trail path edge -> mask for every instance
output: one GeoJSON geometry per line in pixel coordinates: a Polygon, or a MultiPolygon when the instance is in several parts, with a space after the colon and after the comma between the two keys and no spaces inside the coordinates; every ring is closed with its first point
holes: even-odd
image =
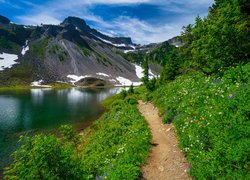
{"type": "Polygon", "coordinates": [[[148,123],[150,129],[152,134],[152,138],[151,142],[153,145],[151,149],[150,154],[147,160],[147,163],[142,167],[143,179],[152,180],[156,179],[157,180],[187,180],[192,179],[188,174],[189,164],[186,160],[183,154],[178,147],[178,141],[175,132],[175,127],[171,124],[162,124],[162,118],[159,116],[158,109],[154,107],[152,103],[145,103],[139,99],[137,107],[148,123]]]}

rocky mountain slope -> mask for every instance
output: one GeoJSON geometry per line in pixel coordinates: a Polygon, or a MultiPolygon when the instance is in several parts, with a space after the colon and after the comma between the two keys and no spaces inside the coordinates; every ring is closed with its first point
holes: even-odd
{"type": "MultiPolygon", "coordinates": [[[[131,38],[125,37],[110,37],[101,33],[96,30],[89,27],[84,20],[74,17],[68,17],[59,25],[24,26],[12,23],[10,20],[0,15],[0,86],[23,85],[29,85],[32,81],[34,86],[42,83],[46,84],[56,82],[63,82],[84,85],[84,78],[91,77],[94,82],[99,81],[98,85],[129,85],[133,83],[135,85],[139,84],[142,76],[142,68],[138,65],[133,64],[122,57],[121,53],[129,51],[135,51],[142,47],[132,43],[131,38]]],[[[152,68],[151,76],[156,73],[152,68]]]]}

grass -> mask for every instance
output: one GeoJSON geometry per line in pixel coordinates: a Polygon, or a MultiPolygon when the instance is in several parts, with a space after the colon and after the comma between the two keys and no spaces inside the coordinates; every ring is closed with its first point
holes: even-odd
{"type": "MultiPolygon", "coordinates": [[[[38,88],[44,88],[42,87],[33,87],[29,85],[24,86],[20,85],[17,85],[13,86],[3,86],[1,87],[0,85],[0,91],[13,90],[26,90],[38,88]]],[[[51,87],[51,88],[56,89],[64,89],[76,87],[70,84],[64,83],[55,82],[57,83],[49,83],[48,85],[52,86],[51,87]]]]}
{"type": "Polygon", "coordinates": [[[31,65],[23,63],[24,64],[19,64],[14,68],[7,69],[3,72],[0,72],[0,86],[9,87],[19,87],[28,86],[31,81],[31,78],[34,71],[33,70],[31,65]]]}
{"type": "Polygon", "coordinates": [[[42,37],[42,38],[35,42],[33,42],[35,43],[31,45],[31,51],[35,56],[36,54],[39,58],[43,59],[45,56],[46,47],[48,46],[48,40],[49,42],[48,38],[44,37],[42,37]]]}
{"type": "Polygon", "coordinates": [[[59,60],[62,61],[66,60],[69,55],[67,51],[63,48],[58,45],[53,45],[50,47],[48,52],[52,54],[58,55],[59,60]]]}
{"type": "Polygon", "coordinates": [[[32,88],[29,86],[3,86],[5,87],[0,87],[0,91],[4,91],[15,90],[27,90],[32,88]]]}
{"type": "Polygon", "coordinates": [[[5,36],[1,36],[3,37],[0,37],[0,47],[13,50],[15,52],[20,52],[21,48],[21,46],[20,46],[16,43],[9,40],[5,36]]]}
{"type": "Polygon", "coordinates": [[[81,45],[78,45],[78,47],[80,51],[82,54],[83,55],[87,57],[91,56],[91,50],[88,48],[81,45]]]}
{"type": "Polygon", "coordinates": [[[222,77],[216,76],[211,76],[207,77],[199,73],[195,73],[178,77],[177,79],[167,84],[163,85],[147,97],[160,109],[166,123],[173,122],[176,128],[179,139],[179,144],[181,149],[187,156],[188,161],[192,164],[190,174],[196,179],[249,179],[249,147],[250,141],[249,137],[250,129],[249,119],[250,111],[249,77],[250,73],[249,68],[250,64],[243,66],[233,67],[226,71],[222,77]]]}
{"type": "Polygon", "coordinates": [[[107,112],[89,128],[85,129],[80,136],[72,134],[73,131],[67,125],[62,127],[64,135],[62,139],[51,135],[36,135],[31,138],[21,138],[23,143],[22,147],[13,154],[14,161],[10,167],[6,168],[5,175],[6,179],[90,179],[138,179],[140,176],[140,167],[144,162],[149,153],[151,134],[146,122],[137,109],[136,102],[131,101],[131,99],[122,100],[120,96],[115,96],[109,101],[112,105],[111,110],[107,112]]]}
{"type": "Polygon", "coordinates": [[[64,89],[76,87],[70,84],[64,83],[55,82],[57,83],[49,83],[48,85],[52,86],[53,89],[64,89]]]}
{"type": "MultiPolygon", "coordinates": [[[[137,179],[140,175],[140,165],[144,163],[149,151],[150,145],[150,139],[151,135],[146,122],[137,109],[135,104],[132,104],[128,102],[123,102],[112,107],[110,111],[106,113],[98,120],[94,126],[94,130],[90,136],[86,138],[84,144],[87,144],[83,148],[83,159],[84,169],[88,170],[91,178],[100,177],[110,179],[137,179]]],[[[119,99],[114,100],[118,101],[119,99]]]]}

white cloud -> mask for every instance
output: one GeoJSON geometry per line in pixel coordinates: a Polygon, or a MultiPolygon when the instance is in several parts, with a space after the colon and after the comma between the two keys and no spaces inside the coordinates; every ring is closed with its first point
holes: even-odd
{"type": "Polygon", "coordinates": [[[93,4],[128,4],[143,3],[150,2],[150,0],[87,0],[88,3],[93,4]]]}
{"type": "MultiPolygon", "coordinates": [[[[76,0],[72,1],[64,0],[53,0],[44,5],[37,5],[31,4],[33,8],[28,15],[19,16],[16,18],[20,19],[20,23],[27,25],[32,24],[32,25],[47,24],[59,24],[66,16],[76,16],[92,22],[94,24],[93,28],[110,35],[130,36],[136,43],[142,43],[140,44],[155,42],[161,42],[180,34],[182,26],[193,23],[199,9],[210,6],[213,2],[213,0],[182,0],[178,1],[174,0],[76,0]],[[143,3],[159,6],[163,12],[174,12],[180,16],[167,24],[164,21],[163,17],[159,17],[157,24],[148,22],[135,17],[123,16],[121,15],[113,19],[106,21],[101,17],[96,15],[89,10],[94,6],[100,4],[117,5],[124,4],[131,5],[138,4],[143,3]]],[[[23,0],[24,3],[28,1],[23,0]]],[[[202,16],[206,14],[206,13],[200,15],[202,16]]]]}
{"type": "Polygon", "coordinates": [[[180,34],[183,24],[188,21],[188,22],[192,21],[193,17],[187,17],[182,19],[182,21],[176,22],[178,23],[161,25],[150,24],[144,21],[134,18],[123,16],[121,16],[116,19],[110,23],[111,25],[110,27],[106,27],[106,31],[104,28],[100,27],[100,30],[104,32],[110,32],[115,31],[124,36],[132,37],[132,38],[134,42],[144,44],[156,42],[161,42],[169,39],[180,34]]]}
{"type": "Polygon", "coordinates": [[[17,18],[21,19],[23,24],[28,25],[32,24],[33,25],[40,25],[41,23],[50,24],[60,24],[60,20],[56,18],[55,18],[52,16],[45,14],[35,14],[37,15],[29,16],[17,16],[17,18]]]}

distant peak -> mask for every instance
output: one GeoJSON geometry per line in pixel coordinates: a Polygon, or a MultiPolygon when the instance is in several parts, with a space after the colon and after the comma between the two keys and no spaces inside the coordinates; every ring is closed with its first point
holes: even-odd
{"type": "Polygon", "coordinates": [[[7,18],[1,15],[0,16],[0,23],[7,24],[11,23],[9,22],[11,21],[7,18]]]}
{"type": "Polygon", "coordinates": [[[82,19],[77,17],[70,16],[66,18],[61,24],[62,25],[66,25],[70,24],[75,26],[82,30],[88,28],[89,28],[85,21],[85,20],[82,19]]]}

